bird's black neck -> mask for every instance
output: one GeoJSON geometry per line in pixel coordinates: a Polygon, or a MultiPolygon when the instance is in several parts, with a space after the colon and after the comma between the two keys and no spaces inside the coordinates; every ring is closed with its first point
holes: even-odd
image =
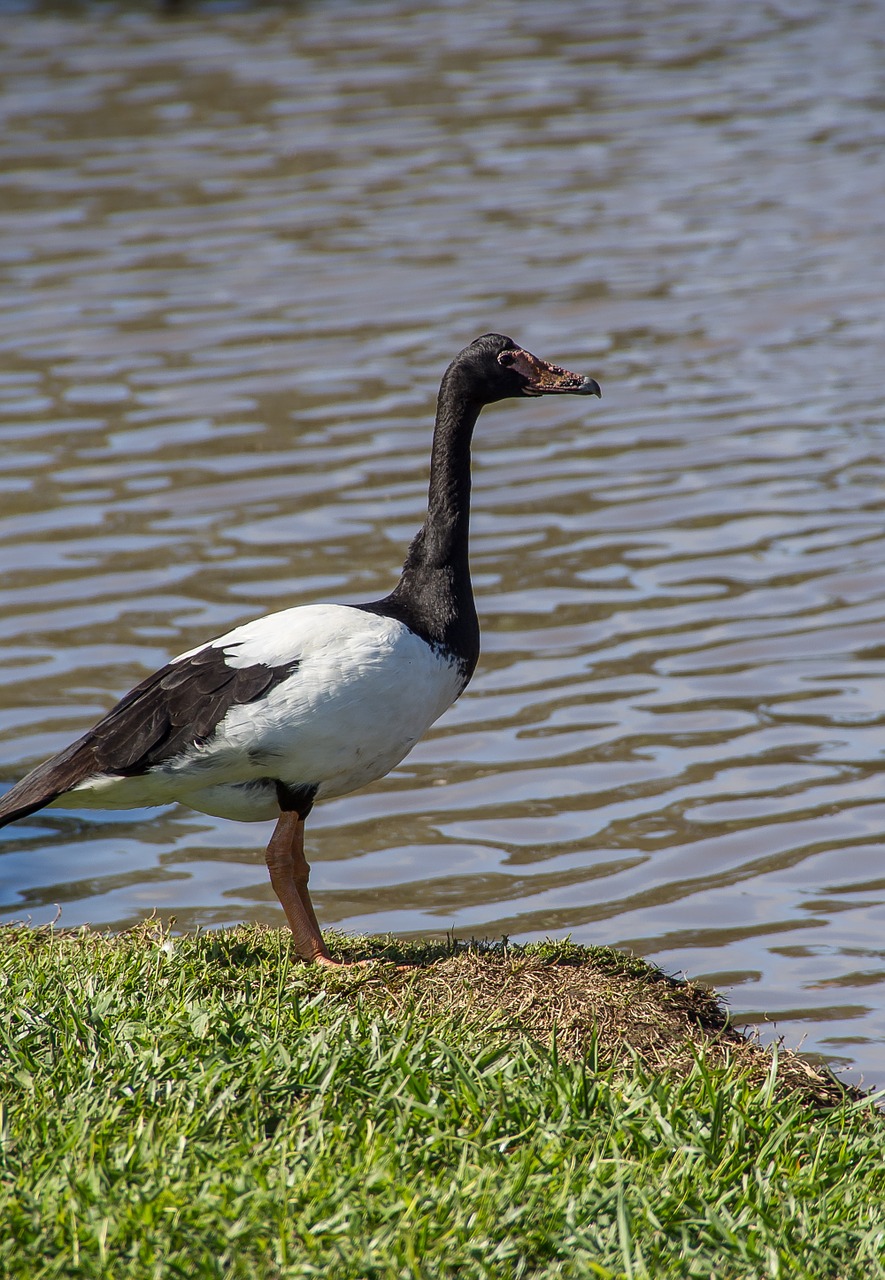
{"type": "Polygon", "coordinates": [[[453,364],[447,371],[440,389],[432,448],[428,508],[424,523],[410,546],[399,582],[390,596],[368,608],[399,619],[429,643],[458,660],[465,670],[465,683],[474,670],[479,652],[479,632],[469,568],[470,442],[483,402],[474,394],[467,373],[453,364]]]}
{"type": "Polygon", "coordinates": [[[448,371],[440,389],[431,455],[428,509],[424,524],[410,547],[403,571],[403,581],[450,569],[469,586],[469,524],[471,481],[470,448],[474,428],[482,406],[481,401],[471,397],[469,385],[463,386],[457,368],[448,371]]]}

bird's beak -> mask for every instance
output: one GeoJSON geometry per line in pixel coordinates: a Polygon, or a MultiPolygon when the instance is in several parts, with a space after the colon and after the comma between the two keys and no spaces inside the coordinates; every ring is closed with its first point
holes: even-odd
{"type": "Polygon", "coordinates": [[[601,390],[597,381],[584,375],[573,373],[540,359],[524,349],[512,348],[498,354],[498,362],[525,378],[523,394],[529,396],[561,394],[594,395],[601,398],[601,390]]]}

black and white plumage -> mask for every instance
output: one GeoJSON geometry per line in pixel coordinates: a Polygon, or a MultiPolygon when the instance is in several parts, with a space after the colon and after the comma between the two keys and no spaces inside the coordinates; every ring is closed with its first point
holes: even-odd
{"type": "Polygon", "coordinates": [[[326,604],[295,607],[259,618],[176,658],[131,691],[82,738],[28,774],[0,800],[0,826],[57,803],[72,808],[129,808],[181,803],[207,813],[242,820],[278,820],[266,854],[272,884],[286,912],[298,952],[304,959],[329,962],[307,889],[309,869],[303,853],[303,823],[315,801],[345,794],[383,776],[404,758],[430,725],[457,699],[471,677],[479,655],[479,633],[468,560],[471,437],[482,406],[499,400],[549,394],[601,394],[597,382],[541,361],[503,335],[487,334],[467,346],[446,370],[440,389],[433,440],[427,517],[410,547],[397,588],[383,600],[357,606],[326,604]]]}

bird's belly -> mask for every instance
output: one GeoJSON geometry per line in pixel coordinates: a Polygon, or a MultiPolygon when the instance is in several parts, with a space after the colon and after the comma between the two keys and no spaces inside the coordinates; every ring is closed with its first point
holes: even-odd
{"type": "Polygon", "coordinates": [[[349,753],[342,750],[323,758],[315,757],[313,778],[322,769],[327,776],[320,782],[307,781],[299,751],[289,760],[282,756],[267,757],[260,761],[266,775],[246,782],[219,783],[190,790],[180,796],[181,802],[198,811],[238,821],[257,821],[277,819],[280,811],[277,781],[294,790],[315,786],[314,799],[321,800],[344,795],[384,776],[406,756],[420,736],[421,732],[395,742],[387,741],[384,752],[372,749],[372,744],[366,741],[352,744],[349,753]]]}

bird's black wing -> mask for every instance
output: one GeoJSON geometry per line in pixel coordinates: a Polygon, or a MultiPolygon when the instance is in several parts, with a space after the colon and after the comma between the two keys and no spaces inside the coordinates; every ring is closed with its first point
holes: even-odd
{"type": "Polygon", "coordinates": [[[185,658],[166,665],[135,687],[101,720],[80,739],[32,771],[0,800],[0,826],[34,812],[89,778],[103,774],[130,776],[142,773],[176,756],[193,744],[210,738],[231,707],[254,701],[287,678],[298,668],[297,660],[277,667],[258,663],[236,668],[228,663],[226,654],[236,649],[236,641],[220,647],[210,645],[185,658]]]}

